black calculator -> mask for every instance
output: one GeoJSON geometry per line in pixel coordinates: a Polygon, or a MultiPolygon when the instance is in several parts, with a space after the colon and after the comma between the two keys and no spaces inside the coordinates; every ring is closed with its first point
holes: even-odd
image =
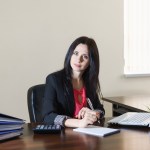
{"type": "Polygon", "coordinates": [[[42,133],[40,134],[45,133],[43,134],[48,133],[60,133],[62,129],[62,126],[60,125],[48,125],[44,124],[46,125],[38,125],[34,128],[33,129],[34,133],[42,133]]]}

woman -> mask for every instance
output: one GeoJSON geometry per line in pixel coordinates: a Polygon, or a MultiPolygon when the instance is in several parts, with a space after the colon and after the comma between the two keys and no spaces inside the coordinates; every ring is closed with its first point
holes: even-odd
{"type": "Polygon", "coordinates": [[[98,95],[100,92],[100,88],[98,76],[99,74],[99,55],[97,46],[94,40],[90,38],[82,36],[76,39],[71,45],[66,55],[63,69],[57,72],[51,74],[47,76],[46,81],[46,86],[43,107],[43,122],[51,124],[59,124],[66,127],[85,127],[90,124],[92,124],[98,120],[98,119],[103,117],[105,112],[102,104],[100,103],[98,95]]]}

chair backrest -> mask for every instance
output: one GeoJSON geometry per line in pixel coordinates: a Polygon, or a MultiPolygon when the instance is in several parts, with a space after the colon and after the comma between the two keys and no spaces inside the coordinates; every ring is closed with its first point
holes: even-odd
{"type": "Polygon", "coordinates": [[[40,85],[36,85],[29,88],[27,94],[28,112],[29,111],[30,122],[42,122],[42,107],[44,94],[45,88],[45,84],[38,84],[40,85]]]}

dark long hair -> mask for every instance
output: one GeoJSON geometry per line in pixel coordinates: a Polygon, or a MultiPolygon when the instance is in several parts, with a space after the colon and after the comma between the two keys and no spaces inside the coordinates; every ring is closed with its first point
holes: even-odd
{"type": "Polygon", "coordinates": [[[92,91],[95,96],[96,92],[98,94],[100,94],[101,90],[100,92],[99,74],[99,54],[97,46],[95,41],[91,38],[85,37],[87,36],[83,36],[78,38],[70,45],[70,46],[66,55],[64,63],[64,68],[67,78],[67,79],[71,81],[72,69],[70,65],[70,60],[74,50],[77,46],[77,45],[82,44],[86,44],[88,48],[89,52],[89,57],[90,63],[88,67],[83,74],[83,80],[85,84],[89,86],[91,91],[92,91]]]}

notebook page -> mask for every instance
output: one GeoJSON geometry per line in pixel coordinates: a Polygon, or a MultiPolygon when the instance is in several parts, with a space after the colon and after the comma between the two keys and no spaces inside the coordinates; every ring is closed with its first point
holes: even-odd
{"type": "Polygon", "coordinates": [[[120,130],[119,129],[107,128],[105,127],[93,126],[94,125],[90,126],[92,125],[89,126],[85,128],[77,128],[73,129],[73,131],[87,134],[97,136],[105,136],[120,132],[120,130]]]}

